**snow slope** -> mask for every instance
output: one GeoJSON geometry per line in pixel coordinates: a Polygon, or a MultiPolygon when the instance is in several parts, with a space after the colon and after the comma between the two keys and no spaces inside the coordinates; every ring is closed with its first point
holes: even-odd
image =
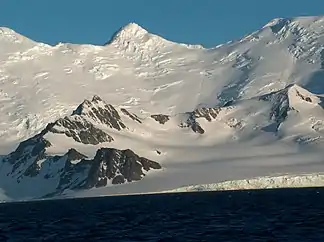
{"type": "MultiPolygon", "coordinates": [[[[159,191],[170,190],[191,184],[210,184],[225,180],[242,179],[281,173],[319,172],[324,170],[322,156],[324,115],[322,104],[324,69],[324,16],[272,20],[262,28],[238,40],[210,49],[199,46],[175,43],[150,33],[133,22],[120,29],[105,46],[100,46],[63,43],[52,46],[30,40],[7,28],[0,28],[0,108],[2,115],[0,119],[0,154],[4,156],[15,150],[19,143],[41,132],[47,125],[71,113],[85,99],[91,99],[95,94],[116,109],[127,129],[116,130],[110,127],[96,126],[113,138],[113,142],[100,142],[96,144],[81,144],[70,138],[48,135],[48,140],[55,145],[45,151],[51,155],[63,155],[72,147],[88,157],[93,158],[100,147],[132,150],[137,154],[160,163],[163,170],[150,173],[143,180],[133,183],[94,189],[78,194],[93,195],[159,191]]],[[[57,184],[48,184],[40,177],[29,179],[28,184],[11,185],[17,182],[14,178],[6,175],[11,166],[2,162],[0,186],[15,199],[30,197],[27,193],[21,197],[16,187],[28,192],[27,186],[36,197],[51,193],[57,184]],[[43,181],[42,188],[38,190],[39,180],[43,181]]],[[[49,163],[39,162],[39,166],[45,166],[49,163]]]]}

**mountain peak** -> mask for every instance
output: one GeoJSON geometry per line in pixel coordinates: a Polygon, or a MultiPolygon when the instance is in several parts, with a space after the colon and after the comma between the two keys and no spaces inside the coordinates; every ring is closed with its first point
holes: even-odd
{"type": "Polygon", "coordinates": [[[101,107],[105,108],[107,105],[99,96],[95,95],[94,95],[91,101],[87,99],[86,99],[73,111],[72,115],[83,115],[90,111],[88,110],[96,109],[100,107],[101,107]]]}
{"type": "Polygon", "coordinates": [[[7,27],[1,27],[0,25],[0,36],[13,35],[21,36],[19,35],[21,34],[19,34],[12,29],[11,29],[7,27]]]}
{"type": "Polygon", "coordinates": [[[302,102],[306,102],[315,104],[319,104],[321,101],[319,97],[314,94],[310,92],[304,88],[296,84],[293,84],[287,87],[287,94],[289,99],[291,103],[302,102]]]}
{"type": "Polygon", "coordinates": [[[122,33],[120,32],[127,33],[131,33],[136,35],[137,34],[147,34],[148,32],[148,31],[136,23],[132,22],[133,23],[130,23],[121,28],[119,32],[122,33]]]}
{"type": "Polygon", "coordinates": [[[292,20],[288,18],[275,18],[273,19],[267,23],[264,27],[264,28],[268,27],[272,27],[284,22],[287,23],[285,22],[289,22],[292,20]]]}
{"type": "Polygon", "coordinates": [[[1,27],[0,25],[0,40],[4,40],[15,43],[20,43],[24,41],[25,42],[36,43],[32,40],[31,40],[28,38],[19,33],[18,33],[12,29],[5,27],[1,27]]]}
{"type": "Polygon", "coordinates": [[[278,91],[263,95],[261,99],[265,100],[270,98],[276,100],[278,99],[287,100],[288,103],[293,104],[297,103],[298,102],[306,102],[310,103],[317,104],[321,102],[319,97],[302,87],[297,84],[291,84],[286,87],[285,88],[278,91]]]}
{"type": "Polygon", "coordinates": [[[73,111],[72,116],[79,116],[86,117],[96,122],[108,125],[110,127],[119,130],[126,128],[125,124],[122,121],[120,116],[118,112],[112,105],[108,104],[104,101],[98,96],[94,95],[91,101],[87,100],[88,99],[85,100],[73,111]]]}
{"type": "Polygon", "coordinates": [[[267,23],[263,28],[271,28],[271,29],[274,33],[278,33],[279,31],[285,27],[290,26],[290,27],[297,26],[297,25],[306,28],[310,28],[310,27],[315,25],[315,26],[319,24],[319,27],[321,27],[324,20],[324,16],[299,16],[301,17],[287,18],[276,18],[267,23]]]}
{"type": "Polygon", "coordinates": [[[98,95],[94,95],[91,102],[96,103],[104,102],[98,95]]]}
{"type": "Polygon", "coordinates": [[[145,35],[149,34],[148,31],[139,25],[135,23],[129,23],[114,33],[112,39],[105,45],[113,43],[122,43],[126,41],[128,42],[136,39],[142,40],[145,35]]]}
{"type": "Polygon", "coordinates": [[[321,99],[319,97],[300,86],[296,84],[292,84],[281,90],[261,96],[259,100],[268,101],[272,103],[272,110],[270,115],[272,120],[276,120],[277,124],[282,122],[286,119],[289,110],[295,110],[299,111],[302,110],[309,109],[309,104],[315,105],[319,105],[321,103],[321,99]]]}

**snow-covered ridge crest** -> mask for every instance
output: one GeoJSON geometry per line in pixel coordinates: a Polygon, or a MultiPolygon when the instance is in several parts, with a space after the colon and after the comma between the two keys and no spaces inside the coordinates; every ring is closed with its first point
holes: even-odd
{"type": "Polygon", "coordinates": [[[126,128],[126,127],[121,120],[121,119],[118,112],[112,105],[108,104],[105,103],[99,96],[95,95],[92,99],[91,101],[87,100],[85,100],[73,111],[72,116],[77,115],[79,115],[88,118],[97,122],[100,123],[107,125],[112,128],[119,130],[126,128]]]}
{"type": "Polygon", "coordinates": [[[172,45],[176,45],[190,49],[204,49],[203,45],[198,45],[179,43],[173,42],[162,37],[158,35],[150,33],[150,32],[138,24],[133,22],[128,24],[121,28],[114,34],[110,41],[104,45],[113,45],[117,47],[125,50],[138,52],[141,51],[150,51],[172,45]]]}
{"type": "Polygon", "coordinates": [[[7,27],[1,27],[0,25],[0,37],[9,36],[15,35],[16,36],[20,36],[20,34],[14,31],[14,30],[7,27]]]}
{"type": "Polygon", "coordinates": [[[319,104],[321,103],[321,99],[317,96],[313,94],[304,88],[303,88],[296,84],[293,84],[286,88],[287,90],[287,94],[290,101],[290,103],[299,102],[305,101],[306,103],[319,104]]]}
{"type": "Polygon", "coordinates": [[[166,45],[172,43],[159,36],[150,33],[145,29],[135,23],[130,23],[123,27],[114,34],[112,38],[106,45],[113,45],[124,50],[129,51],[136,52],[145,50],[147,51],[152,50],[158,47],[162,47],[166,45]]]}
{"type": "Polygon", "coordinates": [[[276,18],[274,19],[273,19],[267,23],[267,24],[262,27],[265,28],[277,25],[278,24],[283,21],[288,20],[284,18],[276,18]]]}
{"type": "Polygon", "coordinates": [[[17,33],[13,30],[9,28],[5,27],[0,27],[0,36],[12,35],[15,34],[13,35],[18,35],[18,33],[17,33]]]}
{"type": "Polygon", "coordinates": [[[299,24],[305,27],[310,25],[319,21],[323,21],[324,19],[324,15],[322,16],[308,16],[292,17],[286,18],[280,17],[282,18],[277,18],[273,19],[263,26],[263,28],[271,27],[279,25],[284,26],[282,25],[287,25],[291,23],[299,24]]]}
{"type": "Polygon", "coordinates": [[[120,29],[120,30],[116,32],[112,39],[112,42],[117,41],[124,40],[128,40],[132,38],[143,38],[148,32],[147,30],[135,23],[130,23],[128,24],[120,29]]]}
{"type": "Polygon", "coordinates": [[[0,27],[0,41],[3,40],[14,43],[19,44],[25,41],[33,43],[37,43],[20,34],[9,28],[5,27],[0,27]]]}
{"type": "Polygon", "coordinates": [[[320,97],[315,95],[304,88],[296,84],[292,84],[281,90],[267,94],[264,95],[259,98],[262,100],[269,100],[272,102],[279,102],[283,103],[286,102],[286,105],[290,107],[291,108],[298,108],[298,104],[302,104],[300,103],[307,104],[318,105],[322,103],[322,101],[320,97]]]}

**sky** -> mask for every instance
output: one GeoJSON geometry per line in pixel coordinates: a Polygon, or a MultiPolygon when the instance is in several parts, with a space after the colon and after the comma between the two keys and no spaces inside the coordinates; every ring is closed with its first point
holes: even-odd
{"type": "Polygon", "coordinates": [[[70,0],[57,0],[53,1],[39,0],[0,0],[0,26],[10,28],[34,40],[50,44],[61,42],[92,44],[101,45],[109,41],[115,31],[128,23],[134,22],[140,25],[152,33],[157,34],[172,41],[193,44],[201,44],[206,47],[213,47],[231,40],[237,39],[247,34],[259,29],[272,19],[279,17],[289,17],[311,15],[324,15],[323,0],[273,0],[269,1],[259,0],[159,0],[70,0]]]}

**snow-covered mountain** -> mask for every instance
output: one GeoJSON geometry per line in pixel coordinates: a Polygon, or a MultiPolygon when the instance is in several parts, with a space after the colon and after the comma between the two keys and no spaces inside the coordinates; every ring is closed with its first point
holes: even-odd
{"type": "Polygon", "coordinates": [[[142,179],[149,170],[154,169],[162,169],[158,163],[139,156],[129,149],[125,150],[120,150],[109,147],[109,143],[115,140],[106,130],[113,129],[120,131],[127,128],[123,122],[116,109],[112,106],[107,104],[96,95],[91,101],[86,100],[73,111],[72,115],[61,118],[49,124],[39,133],[25,141],[21,142],[17,149],[8,155],[3,157],[3,163],[2,172],[6,175],[7,186],[4,187],[9,190],[14,188],[16,196],[22,195],[31,197],[42,196],[51,196],[62,193],[66,189],[88,189],[94,187],[106,186],[109,184],[122,184],[126,182],[138,181],[142,179]],[[87,146],[91,146],[94,157],[89,158],[78,150],[83,150],[82,145],[87,146]],[[30,189],[31,183],[41,182],[44,187],[35,189],[35,185],[30,189]],[[62,145],[65,139],[69,141],[62,145]],[[79,148],[73,148],[79,145],[79,148]]]}
{"type": "Polygon", "coordinates": [[[215,183],[223,180],[242,179],[278,173],[324,172],[322,161],[324,129],[324,111],[322,105],[324,87],[324,17],[300,17],[288,19],[275,19],[261,29],[238,40],[209,49],[200,46],[175,43],[153,34],[134,23],[121,28],[104,46],[82,45],[63,43],[52,46],[30,40],[7,28],[0,29],[0,140],[0,151],[2,156],[0,185],[6,196],[15,199],[36,198],[64,194],[76,194],[80,196],[143,192],[157,192],[195,184],[215,183]]]}

